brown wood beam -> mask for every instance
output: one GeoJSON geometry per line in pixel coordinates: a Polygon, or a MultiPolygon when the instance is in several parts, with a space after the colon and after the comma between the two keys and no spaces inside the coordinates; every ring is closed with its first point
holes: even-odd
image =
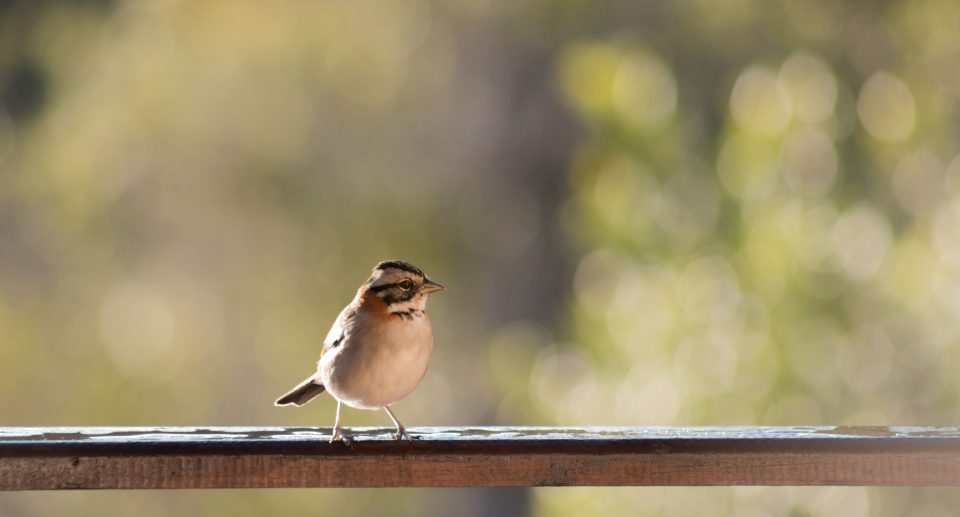
{"type": "Polygon", "coordinates": [[[591,427],[581,428],[537,427],[413,428],[413,441],[393,441],[388,428],[350,429],[351,445],[328,443],[330,428],[199,427],[17,428],[0,428],[0,490],[331,487],[553,486],[854,485],[960,485],[960,428],[890,427],[591,427]]]}

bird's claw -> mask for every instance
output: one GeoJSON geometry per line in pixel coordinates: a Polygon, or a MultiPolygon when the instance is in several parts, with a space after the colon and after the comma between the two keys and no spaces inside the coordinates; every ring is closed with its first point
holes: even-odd
{"type": "Polygon", "coordinates": [[[329,442],[331,444],[335,443],[340,442],[347,446],[351,446],[351,439],[344,435],[341,430],[337,429],[334,432],[329,442]]]}

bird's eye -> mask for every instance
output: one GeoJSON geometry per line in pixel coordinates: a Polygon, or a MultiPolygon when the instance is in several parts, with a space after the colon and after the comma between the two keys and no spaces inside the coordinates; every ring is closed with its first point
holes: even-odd
{"type": "Polygon", "coordinates": [[[401,281],[398,285],[401,290],[406,292],[411,290],[413,286],[413,284],[411,280],[407,279],[401,281]]]}

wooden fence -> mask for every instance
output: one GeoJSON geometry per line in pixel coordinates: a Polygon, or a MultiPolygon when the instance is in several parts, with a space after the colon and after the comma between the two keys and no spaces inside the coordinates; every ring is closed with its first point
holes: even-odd
{"type": "Polygon", "coordinates": [[[412,441],[393,441],[387,428],[351,428],[352,444],[328,443],[330,428],[234,427],[58,427],[40,428],[0,427],[0,490],[294,487],[367,487],[683,485],[960,485],[960,428],[882,427],[494,427],[412,428],[412,441]]]}

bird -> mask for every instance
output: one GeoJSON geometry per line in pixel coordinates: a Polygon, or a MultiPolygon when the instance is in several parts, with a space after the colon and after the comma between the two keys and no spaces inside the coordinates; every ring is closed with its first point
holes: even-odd
{"type": "Polygon", "coordinates": [[[276,406],[302,406],[325,391],[337,401],[336,417],[330,443],[341,441],[349,445],[350,441],[343,431],[341,420],[341,409],[343,405],[366,410],[385,410],[396,427],[395,439],[410,438],[405,428],[391,409],[391,405],[409,395],[424,377],[432,355],[433,345],[432,325],[425,309],[429,294],[444,290],[444,286],[430,279],[422,270],[407,262],[399,260],[388,260],[377,263],[367,280],[361,284],[352,301],[341,311],[324,340],[315,372],[274,402],[276,406]]]}

